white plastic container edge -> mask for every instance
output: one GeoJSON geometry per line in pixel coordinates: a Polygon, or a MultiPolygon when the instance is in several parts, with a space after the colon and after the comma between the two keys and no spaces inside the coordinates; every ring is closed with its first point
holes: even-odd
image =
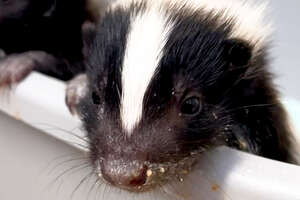
{"type": "MultiPolygon", "coordinates": [[[[300,167],[263,158],[234,150],[225,147],[221,147],[211,152],[203,154],[198,167],[187,177],[189,184],[177,182],[172,185],[173,190],[180,191],[180,195],[177,194],[171,198],[157,197],[157,199],[183,199],[187,200],[204,199],[236,199],[251,200],[255,199],[290,200],[300,200],[300,167]]],[[[64,101],[65,97],[65,84],[62,82],[37,73],[33,73],[11,93],[6,93],[2,91],[0,102],[0,109],[17,120],[23,121],[29,125],[70,144],[77,148],[84,149],[85,143],[76,136],[84,137],[84,133],[81,129],[81,124],[79,119],[70,115],[64,101]]],[[[289,114],[291,123],[296,134],[300,129],[300,104],[297,100],[284,99],[282,100],[289,114]]],[[[133,199],[125,196],[118,195],[110,198],[112,199],[133,199]]],[[[153,199],[149,194],[149,198],[146,196],[139,196],[143,199],[153,199]]],[[[300,138],[298,134],[298,142],[300,138]]]]}

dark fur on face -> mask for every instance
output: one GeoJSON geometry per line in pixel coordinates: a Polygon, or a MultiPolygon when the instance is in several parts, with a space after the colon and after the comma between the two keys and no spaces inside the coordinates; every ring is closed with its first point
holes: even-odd
{"type": "Polygon", "coordinates": [[[181,177],[186,172],[192,169],[196,155],[201,152],[221,145],[225,145],[276,160],[294,162],[290,152],[290,131],[287,125],[283,108],[278,99],[277,93],[272,82],[272,76],[268,69],[268,46],[264,45],[254,52],[254,44],[242,38],[232,38],[229,34],[232,30],[232,21],[224,22],[221,26],[217,24],[220,20],[218,15],[208,14],[201,10],[194,12],[189,12],[183,8],[173,10],[168,20],[174,23],[166,43],[158,66],[144,96],[142,118],[129,137],[122,127],[120,116],[120,105],[122,94],[121,72],[129,28],[131,24],[130,17],[144,11],[144,5],[137,6],[132,5],[129,10],[118,8],[108,12],[100,24],[94,41],[91,47],[90,56],[87,62],[88,67],[89,87],[86,97],[82,100],[80,108],[86,130],[91,142],[91,158],[96,168],[100,170],[104,179],[113,184],[126,189],[139,191],[170,179],[181,177]],[[139,175],[131,175],[132,171],[139,175]]]}

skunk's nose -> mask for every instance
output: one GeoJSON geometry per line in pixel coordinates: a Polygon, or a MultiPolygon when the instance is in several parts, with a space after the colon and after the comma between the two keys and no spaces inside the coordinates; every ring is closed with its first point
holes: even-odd
{"type": "Polygon", "coordinates": [[[147,172],[148,168],[147,166],[136,161],[131,162],[127,162],[112,160],[114,161],[107,161],[102,163],[101,169],[103,178],[110,183],[118,187],[123,188],[129,190],[134,190],[139,187],[144,185],[147,181],[147,172]]]}

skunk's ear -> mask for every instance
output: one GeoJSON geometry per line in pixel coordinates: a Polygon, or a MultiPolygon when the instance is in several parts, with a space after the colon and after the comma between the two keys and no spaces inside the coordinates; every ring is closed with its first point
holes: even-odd
{"type": "Polygon", "coordinates": [[[252,56],[252,47],[245,41],[238,39],[230,39],[225,41],[225,51],[226,57],[232,66],[244,66],[248,64],[252,56]]]}

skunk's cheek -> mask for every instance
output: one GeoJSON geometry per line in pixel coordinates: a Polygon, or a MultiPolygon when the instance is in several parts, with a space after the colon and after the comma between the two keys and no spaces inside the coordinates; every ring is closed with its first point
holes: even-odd
{"type": "Polygon", "coordinates": [[[250,61],[252,56],[252,49],[249,44],[245,41],[238,39],[231,39],[225,41],[225,50],[226,58],[230,63],[233,66],[243,66],[247,65],[250,61]]]}

